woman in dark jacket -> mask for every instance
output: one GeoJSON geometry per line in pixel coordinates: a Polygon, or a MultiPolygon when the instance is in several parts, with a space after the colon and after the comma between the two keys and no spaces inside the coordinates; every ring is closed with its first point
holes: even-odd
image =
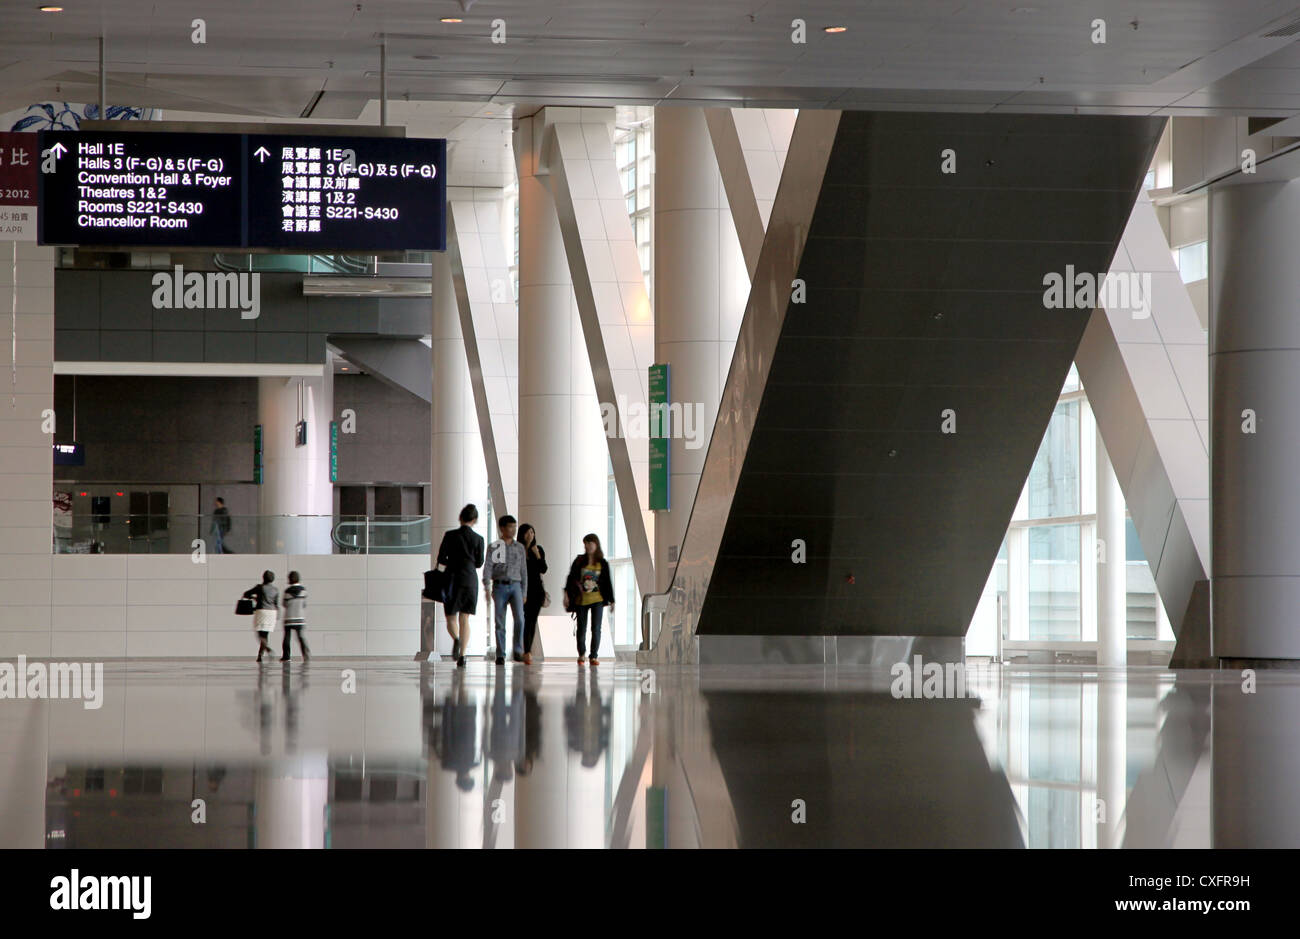
{"type": "Polygon", "coordinates": [[[591,665],[599,665],[598,655],[604,607],[609,606],[612,612],[614,604],[614,590],[608,561],[604,559],[598,536],[592,532],[583,538],[584,553],[577,556],[571,565],[565,587],[566,608],[577,620],[576,636],[579,666],[585,663],[587,621],[590,617],[592,632],[591,665]]]}
{"type": "Polygon", "coordinates": [[[268,569],[263,575],[261,583],[244,592],[242,596],[255,601],[255,608],[253,626],[259,638],[259,649],[257,661],[262,662],[264,653],[271,652],[268,642],[270,633],[274,631],[279,603],[279,590],[274,584],[274,573],[268,569]]]}
{"type": "Polygon", "coordinates": [[[476,505],[468,504],[461,511],[459,517],[460,527],[444,534],[437,556],[437,569],[448,572],[447,585],[443,598],[447,629],[453,640],[453,656],[458,667],[465,667],[464,652],[468,645],[469,633],[469,618],[476,610],[478,587],[476,569],[482,567],[485,559],[484,539],[470,527],[479,519],[476,505]]]}
{"type": "Polygon", "coordinates": [[[548,570],[544,549],[537,542],[535,528],[529,524],[523,524],[518,531],[518,539],[525,549],[528,581],[526,593],[528,601],[524,606],[525,619],[524,638],[524,665],[531,665],[531,648],[535,636],[537,620],[545,599],[545,591],[541,575],[548,570]]]}

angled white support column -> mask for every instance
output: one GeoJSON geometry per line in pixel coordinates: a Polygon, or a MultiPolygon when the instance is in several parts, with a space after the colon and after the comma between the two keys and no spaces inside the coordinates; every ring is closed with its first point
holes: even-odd
{"type": "Polygon", "coordinates": [[[484,198],[485,191],[452,186],[448,191],[448,249],[465,347],[495,513],[498,517],[518,507],[518,318],[496,200],[484,198]]]}
{"type": "Polygon", "coordinates": [[[1135,283],[1150,285],[1150,296],[1115,309],[1100,308],[1093,313],[1076,354],[1076,364],[1174,632],[1183,644],[1185,621],[1198,634],[1208,627],[1207,593],[1196,586],[1209,578],[1208,344],[1148,197],[1143,192],[1136,201],[1111,269],[1118,276],[1136,275],[1135,283]]]}
{"type": "Polygon", "coordinates": [[[602,405],[615,407],[619,426],[606,437],[640,593],[655,589],[654,570],[648,534],[648,374],[653,352],[653,323],[632,227],[614,155],[611,132],[613,109],[548,109],[542,154],[552,180],[553,194],[596,389],[602,405]],[[647,430],[627,423],[638,414],[646,418],[647,430]]]}
{"type": "Polygon", "coordinates": [[[798,113],[794,110],[709,108],[704,112],[715,155],[751,279],[755,271],[766,228],[776,196],[798,113]]]}
{"type": "MultiPolygon", "coordinates": [[[[669,366],[672,401],[680,405],[683,418],[693,417],[695,425],[669,440],[669,508],[656,512],[655,537],[657,591],[668,588],[693,505],[699,480],[750,287],[749,273],[738,237],[739,215],[733,220],[733,210],[716,161],[705,108],[662,106],[655,110],[655,197],[654,202],[655,362],[669,366]]],[[[748,198],[757,233],[756,259],[764,231],[744,162],[732,170],[735,188],[748,198]]],[[[722,108],[723,123],[731,127],[731,112],[722,108]]]]}

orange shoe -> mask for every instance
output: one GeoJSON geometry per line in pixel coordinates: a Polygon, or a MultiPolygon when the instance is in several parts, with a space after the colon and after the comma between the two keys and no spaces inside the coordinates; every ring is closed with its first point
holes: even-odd
{"type": "Polygon", "coordinates": [[[581,666],[585,664],[585,657],[579,656],[577,659],[577,665],[581,666]]]}
{"type": "Polygon", "coordinates": [[[531,653],[525,653],[523,657],[523,663],[526,665],[532,665],[532,658],[531,653]]]}
{"type": "Polygon", "coordinates": [[[596,656],[592,656],[589,663],[593,666],[599,666],[599,661],[596,656]]]}

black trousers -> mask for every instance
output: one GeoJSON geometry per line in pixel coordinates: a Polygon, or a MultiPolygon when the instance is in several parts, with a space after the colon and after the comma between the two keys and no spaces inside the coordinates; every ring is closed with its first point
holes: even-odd
{"type": "Polygon", "coordinates": [[[525,653],[531,653],[531,649],[535,637],[538,619],[541,607],[539,603],[529,603],[524,606],[525,617],[524,628],[523,649],[525,653]]]}
{"type": "Polygon", "coordinates": [[[291,644],[291,635],[296,634],[301,654],[305,657],[310,655],[309,649],[306,644],[303,638],[301,625],[285,625],[284,630],[284,636],[282,646],[282,657],[286,659],[290,658],[291,644]]]}

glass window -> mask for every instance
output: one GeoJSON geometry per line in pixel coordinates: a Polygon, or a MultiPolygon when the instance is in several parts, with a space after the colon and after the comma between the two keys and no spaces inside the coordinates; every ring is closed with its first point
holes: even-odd
{"type": "Polygon", "coordinates": [[[1034,640],[1079,640],[1081,635],[1080,574],[1080,526],[1076,524],[1031,527],[1028,532],[1029,639],[1034,640]]]}
{"type": "Polygon", "coordinates": [[[1206,279],[1208,275],[1208,243],[1203,241],[1175,249],[1175,263],[1183,283],[1189,283],[1206,279]]]}
{"type": "Polygon", "coordinates": [[[1029,517],[1036,519],[1078,515],[1080,510],[1079,400],[1058,402],[1030,473],[1028,484],[1028,503],[1029,517]]]}

